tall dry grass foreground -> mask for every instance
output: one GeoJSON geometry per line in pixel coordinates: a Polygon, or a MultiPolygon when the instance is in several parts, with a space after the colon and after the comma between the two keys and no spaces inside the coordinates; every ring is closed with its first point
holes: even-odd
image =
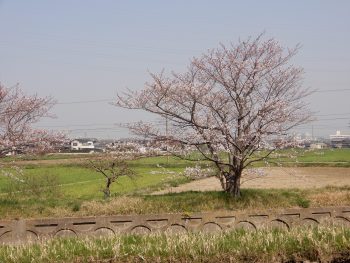
{"type": "Polygon", "coordinates": [[[262,230],[255,232],[247,232],[240,230],[213,235],[203,234],[174,235],[154,234],[147,236],[121,235],[113,238],[93,239],[57,239],[34,244],[15,246],[0,246],[0,262],[14,263],[21,262],[35,262],[39,263],[54,262],[185,262],[298,262],[306,261],[329,262],[350,262],[350,229],[329,226],[317,228],[295,228],[290,231],[270,230],[262,230]]]}

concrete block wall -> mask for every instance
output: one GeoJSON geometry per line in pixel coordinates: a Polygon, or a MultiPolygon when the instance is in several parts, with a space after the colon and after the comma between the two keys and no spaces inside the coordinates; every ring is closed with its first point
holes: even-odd
{"type": "Polygon", "coordinates": [[[244,213],[235,211],[219,211],[203,213],[181,214],[127,215],[85,217],[69,218],[22,219],[20,220],[0,220],[0,243],[4,244],[9,243],[22,243],[44,239],[59,237],[114,236],[122,233],[139,234],[144,234],[160,232],[176,233],[197,232],[209,232],[228,231],[231,229],[243,228],[249,230],[254,230],[264,228],[280,228],[288,230],[293,227],[302,225],[309,226],[315,226],[330,222],[350,227],[350,207],[329,207],[326,208],[290,209],[247,212],[244,213]]]}

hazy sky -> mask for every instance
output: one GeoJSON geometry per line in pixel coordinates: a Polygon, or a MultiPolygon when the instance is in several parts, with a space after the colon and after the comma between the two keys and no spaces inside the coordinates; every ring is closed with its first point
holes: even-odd
{"type": "Polygon", "coordinates": [[[69,130],[72,137],[86,136],[102,138],[127,137],[127,131],[119,129],[114,124],[155,118],[144,113],[121,109],[108,104],[120,92],[126,89],[141,89],[150,78],[147,71],[157,72],[163,69],[181,71],[185,69],[191,57],[200,55],[208,49],[217,47],[219,43],[237,42],[238,38],[253,36],[265,31],[267,37],[274,37],[286,46],[292,47],[301,42],[303,47],[293,62],[306,70],[304,86],[319,90],[307,99],[319,120],[300,128],[300,131],[312,133],[312,125],[315,136],[334,134],[336,130],[349,131],[350,118],[350,1],[313,1],[309,0],[289,1],[242,1],[166,1],[58,0],[54,1],[34,0],[0,0],[0,82],[9,88],[19,82],[21,88],[29,94],[37,93],[41,96],[53,96],[59,102],[52,111],[56,115],[56,119],[44,119],[37,126],[52,129],[69,130]]]}

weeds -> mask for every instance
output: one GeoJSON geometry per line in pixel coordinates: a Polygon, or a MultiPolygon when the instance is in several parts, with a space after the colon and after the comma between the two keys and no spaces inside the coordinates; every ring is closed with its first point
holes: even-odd
{"type": "Polygon", "coordinates": [[[198,233],[185,235],[176,235],[154,234],[147,236],[121,235],[112,238],[94,239],[58,239],[20,246],[12,246],[8,245],[0,247],[0,262],[112,262],[207,262],[293,262],[308,261],[329,262],[335,260],[346,262],[350,259],[350,229],[329,227],[311,228],[295,228],[290,231],[274,230],[262,230],[255,232],[247,232],[239,230],[212,235],[198,233]]]}
{"type": "Polygon", "coordinates": [[[10,180],[6,186],[6,190],[8,198],[14,200],[18,199],[18,196],[29,198],[44,199],[51,198],[55,197],[56,198],[62,195],[60,187],[59,188],[60,183],[58,177],[52,174],[48,174],[34,175],[25,173],[21,170],[15,173],[13,172],[7,172],[7,174],[11,174],[11,176],[8,176],[10,180]]]}
{"type": "Polygon", "coordinates": [[[85,199],[78,199],[64,195],[59,198],[35,199],[37,198],[8,199],[4,197],[0,197],[0,214],[2,219],[24,218],[29,217],[34,218],[63,216],[91,216],[125,214],[183,213],[184,212],[189,213],[222,210],[238,210],[242,211],[272,209],[291,208],[300,208],[330,206],[348,206],[350,203],[350,195],[348,187],[327,187],[325,188],[304,190],[294,189],[242,189],[242,197],[238,199],[232,199],[227,193],[221,192],[192,192],[172,193],[161,195],[116,195],[106,200],[101,198],[96,200],[85,199]]]}

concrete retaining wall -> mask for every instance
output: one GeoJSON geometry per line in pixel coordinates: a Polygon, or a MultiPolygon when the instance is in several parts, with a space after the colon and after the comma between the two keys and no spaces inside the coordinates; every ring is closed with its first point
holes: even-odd
{"type": "Polygon", "coordinates": [[[203,213],[185,214],[170,214],[107,216],[95,217],[67,218],[30,219],[22,220],[0,220],[0,243],[20,243],[56,237],[112,236],[122,233],[145,234],[155,232],[184,233],[189,231],[196,232],[200,231],[205,232],[212,232],[225,231],[236,228],[241,228],[253,230],[264,228],[279,228],[288,229],[295,226],[304,225],[314,226],[328,222],[332,222],[350,227],[350,207],[331,207],[327,208],[291,209],[243,213],[232,211],[224,211],[203,213]]]}

